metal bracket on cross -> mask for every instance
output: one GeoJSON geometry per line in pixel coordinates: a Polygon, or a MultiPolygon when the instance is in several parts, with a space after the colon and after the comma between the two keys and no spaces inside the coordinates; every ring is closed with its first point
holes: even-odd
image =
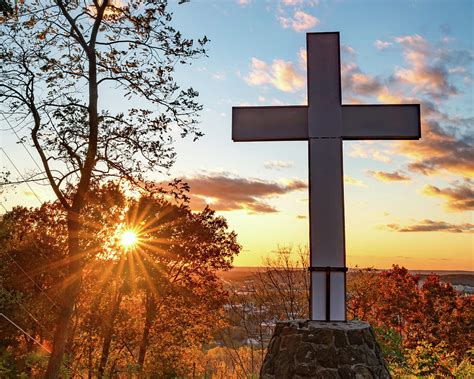
{"type": "Polygon", "coordinates": [[[312,320],[341,321],[346,320],[346,303],[345,298],[346,276],[343,177],[342,142],[348,140],[370,139],[374,140],[417,139],[421,138],[420,109],[419,104],[390,105],[341,105],[340,53],[339,33],[307,33],[307,68],[308,106],[250,107],[233,107],[232,118],[232,141],[272,141],[307,140],[309,151],[309,187],[311,294],[310,315],[312,320]]]}

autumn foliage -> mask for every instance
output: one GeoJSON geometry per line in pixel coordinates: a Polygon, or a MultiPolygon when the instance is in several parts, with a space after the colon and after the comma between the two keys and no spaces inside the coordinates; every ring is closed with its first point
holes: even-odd
{"type": "Polygon", "coordinates": [[[376,329],[381,343],[385,350],[386,357],[393,365],[412,369],[412,373],[428,375],[430,374],[451,375],[449,367],[453,369],[465,359],[469,359],[473,341],[474,301],[472,296],[462,295],[455,290],[451,284],[441,281],[438,275],[432,274],[422,279],[417,275],[411,274],[407,269],[394,265],[391,270],[379,272],[370,269],[357,271],[349,277],[348,286],[349,301],[348,306],[349,317],[369,321],[376,329]]]}
{"type": "MultiPolygon", "coordinates": [[[[240,250],[235,233],[228,231],[226,221],[207,208],[200,212],[191,212],[187,205],[169,201],[161,196],[142,195],[128,198],[117,185],[107,185],[92,191],[87,200],[86,211],[82,217],[81,247],[84,264],[81,291],[75,303],[72,323],[66,347],[66,358],[63,362],[61,376],[111,377],[122,374],[167,377],[190,376],[198,361],[202,346],[211,340],[213,331],[219,324],[227,293],[215,272],[231,268],[233,258],[240,250]],[[126,251],[116,241],[116,231],[125,225],[135,227],[139,240],[136,247],[126,251]]],[[[0,377],[15,377],[21,374],[31,377],[43,377],[52,343],[55,321],[60,310],[62,288],[71,280],[66,269],[68,258],[66,244],[66,214],[56,202],[45,204],[39,209],[15,208],[0,219],[0,359],[0,377]]]]}

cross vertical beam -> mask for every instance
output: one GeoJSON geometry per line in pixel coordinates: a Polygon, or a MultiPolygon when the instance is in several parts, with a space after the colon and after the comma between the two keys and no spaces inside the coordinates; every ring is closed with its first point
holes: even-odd
{"type": "Polygon", "coordinates": [[[309,189],[310,241],[311,293],[313,294],[310,309],[311,319],[345,321],[345,273],[333,270],[345,268],[344,202],[343,188],[342,135],[343,126],[341,100],[339,33],[308,33],[307,39],[308,107],[309,149],[309,189]]]}

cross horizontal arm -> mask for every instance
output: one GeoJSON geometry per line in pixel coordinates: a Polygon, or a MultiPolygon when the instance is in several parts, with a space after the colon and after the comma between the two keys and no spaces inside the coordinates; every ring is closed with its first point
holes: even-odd
{"type": "Polygon", "coordinates": [[[241,141],[270,141],[293,140],[308,140],[308,115],[307,106],[274,106],[262,107],[258,106],[256,107],[233,107],[232,112],[232,139],[234,142],[241,141]]]}
{"type": "Polygon", "coordinates": [[[347,140],[356,139],[376,139],[380,140],[401,139],[418,139],[421,137],[420,114],[420,108],[419,104],[407,104],[403,105],[342,105],[343,132],[343,139],[347,140]]]}

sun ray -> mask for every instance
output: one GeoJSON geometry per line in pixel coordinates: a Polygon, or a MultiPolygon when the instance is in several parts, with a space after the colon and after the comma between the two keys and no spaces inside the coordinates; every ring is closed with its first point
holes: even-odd
{"type": "Polygon", "coordinates": [[[70,263],[82,258],[87,255],[90,251],[85,251],[72,257],[68,256],[62,258],[58,260],[52,261],[49,263],[45,265],[40,265],[36,268],[29,271],[28,270],[29,275],[35,275],[63,267],[67,266],[70,263]]]}
{"type": "Polygon", "coordinates": [[[127,262],[130,274],[129,277],[130,285],[132,289],[132,290],[136,290],[136,280],[137,276],[136,275],[134,258],[135,254],[134,253],[136,252],[132,252],[132,254],[128,254],[127,257],[127,262]]]}
{"type": "Polygon", "coordinates": [[[147,284],[150,290],[155,296],[159,297],[159,293],[148,271],[141,258],[139,254],[137,254],[136,259],[137,262],[140,267],[141,270],[147,284]]]}

